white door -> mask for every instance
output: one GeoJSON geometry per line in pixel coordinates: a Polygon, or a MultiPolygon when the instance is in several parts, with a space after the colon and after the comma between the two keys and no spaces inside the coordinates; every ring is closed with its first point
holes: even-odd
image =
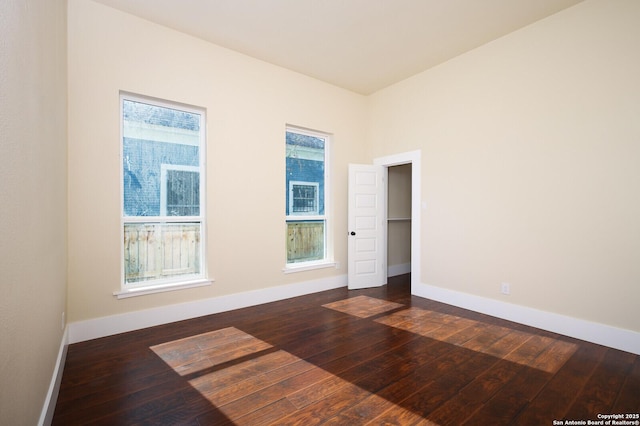
{"type": "Polygon", "coordinates": [[[349,198],[348,213],[348,289],[354,289],[382,286],[387,282],[385,227],[386,197],[385,199],[384,166],[349,164],[349,183],[348,194],[349,198]]]}

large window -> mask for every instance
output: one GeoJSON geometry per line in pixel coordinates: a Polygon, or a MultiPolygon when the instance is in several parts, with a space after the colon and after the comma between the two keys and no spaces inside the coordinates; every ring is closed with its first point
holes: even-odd
{"type": "Polygon", "coordinates": [[[122,214],[123,244],[123,281],[125,290],[162,285],[182,284],[204,278],[204,180],[204,111],[197,108],[123,94],[121,98],[122,151],[122,214]]]}
{"type": "Polygon", "coordinates": [[[286,205],[287,241],[287,265],[294,266],[326,262],[329,258],[327,204],[326,190],[327,178],[327,156],[329,139],[329,135],[293,128],[286,128],[286,205]]]}

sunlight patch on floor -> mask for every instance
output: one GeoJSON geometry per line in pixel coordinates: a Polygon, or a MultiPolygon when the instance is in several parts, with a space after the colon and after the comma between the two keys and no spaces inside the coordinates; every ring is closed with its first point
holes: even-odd
{"type": "Polygon", "coordinates": [[[270,424],[270,419],[275,419],[279,425],[306,423],[312,419],[325,421],[336,415],[334,422],[352,410],[363,410],[368,413],[375,407],[376,414],[366,420],[379,420],[384,424],[385,419],[400,418],[410,420],[411,424],[436,425],[414,413],[365,390],[285,351],[276,349],[271,345],[233,327],[230,327],[153,346],[151,348],[160,358],[176,372],[187,379],[191,386],[236,424],[241,425],[270,424]],[[360,402],[351,408],[355,401],[360,402]]]}
{"type": "Polygon", "coordinates": [[[218,365],[271,348],[271,345],[233,327],[226,328],[173,341],[150,347],[154,352],[179,374],[183,376],[209,368],[213,368],[218,365]]]}
{"type": "Polygon", "coordinates": [[[366,318],[403,307],[404,305],[397,303],[362,295],[355,297],[346,299],[322,305],[324,307],[362,318],[366,318]]]}
{"type": "Polygon", "coordinates": [[[505,327],[498,326],[443,313],[412,307],[375,320],[376,322],[414,333],[419,335],[487,354],[508,361],[513,362],[550,373],[555,373],[571,356],[577,350],[577,345],[552,338],[537,335],[505,327]]]}

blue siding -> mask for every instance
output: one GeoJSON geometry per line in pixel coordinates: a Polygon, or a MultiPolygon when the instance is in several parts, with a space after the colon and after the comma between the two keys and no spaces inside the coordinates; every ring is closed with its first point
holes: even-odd
{"type": "Polygon", "coordinates": [[[159,142],[128,138],[124,138],[123,149],[124,215],[129,216],[160,216],[161,164],[192,166],[199,167],[199,147],[190,145],[159,142]]]}
{"type": "Polygon", "coordinates": [[[286,186],[285,190],[287,195],[286,204],[286,214],[289,215],[289,195],[289,185],[291,181],[298,181],[319,183],[319,214],[324,216],[324,162],[288,157],[286,160],[287,173],[286,186]]]}
{"type": "Polygon", "coordinates": [[[324,215],[325,211],[325,165],[324,161],[325,145],[325,138],[287,130],[286,135],[287,154],[286,161],[286,184],[285,188],[286,198],[286,214],[290,216],[290,192],[289,190],[291,181],[314,183],[318,183],[318,215],[324,215]]]}

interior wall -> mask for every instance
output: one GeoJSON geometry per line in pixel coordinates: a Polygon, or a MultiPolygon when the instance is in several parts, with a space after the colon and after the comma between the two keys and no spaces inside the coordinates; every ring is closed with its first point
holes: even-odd
{"type": "Polygon", "coordinates": [[[370,161],[365,155],[366,98],[307,77],[248,57],[90,1],[70,0],[69,5],[69,231],[69,321],[77,321],[282,285],[344,275],[346,270],[333,268],[286,274],[282,270],[285,265],[285,124],[291,124],[332,134],[331,159],[331,177],[333,228],[335,258],[342,266],[346,265],[347,163],[370,161]],[[120,90],[203,107],[207,110],[207,204],[208,270],[215,281],[212,286],[142,296],[118,300],[111,294],[120,288],[120,185],[119,94],[120,90]]]}
{"type": "Polygon", "coordinates": [[[637,302],[640,298],[640,196],[640,102],[640,50],[637,45],[640,38],[640,2],[632,0],[589,0],[372,95],[371,99],[370,135],[374,157],[418,149],[422,150],[422,200],[421,283],[640,332],[637,302]],[[501,283],[510,283],[511,295],[500,294],[501,283]]]}
{"type": "Polygon", "coordinates": [[[0,5],[0,144],[0,198],[3,204],[0,225],[0,261],[1,267],[0,292],[0,424],[5,425],[33,425],[38,423],[63,337],[63,315],[66,299],[67,236],[66,143],[66,0],[5,0],[0,5]]]}
{"type": "Polygon", "coordinates": [[[401,165],[388,167],[387,215],[388,219],[387,245],[388,259],[387,263],[389,272],[389,276],[404,272],[408,267],[410,271],[411,255],[411,172],[412,168],[410,163],[401,165]]]}

